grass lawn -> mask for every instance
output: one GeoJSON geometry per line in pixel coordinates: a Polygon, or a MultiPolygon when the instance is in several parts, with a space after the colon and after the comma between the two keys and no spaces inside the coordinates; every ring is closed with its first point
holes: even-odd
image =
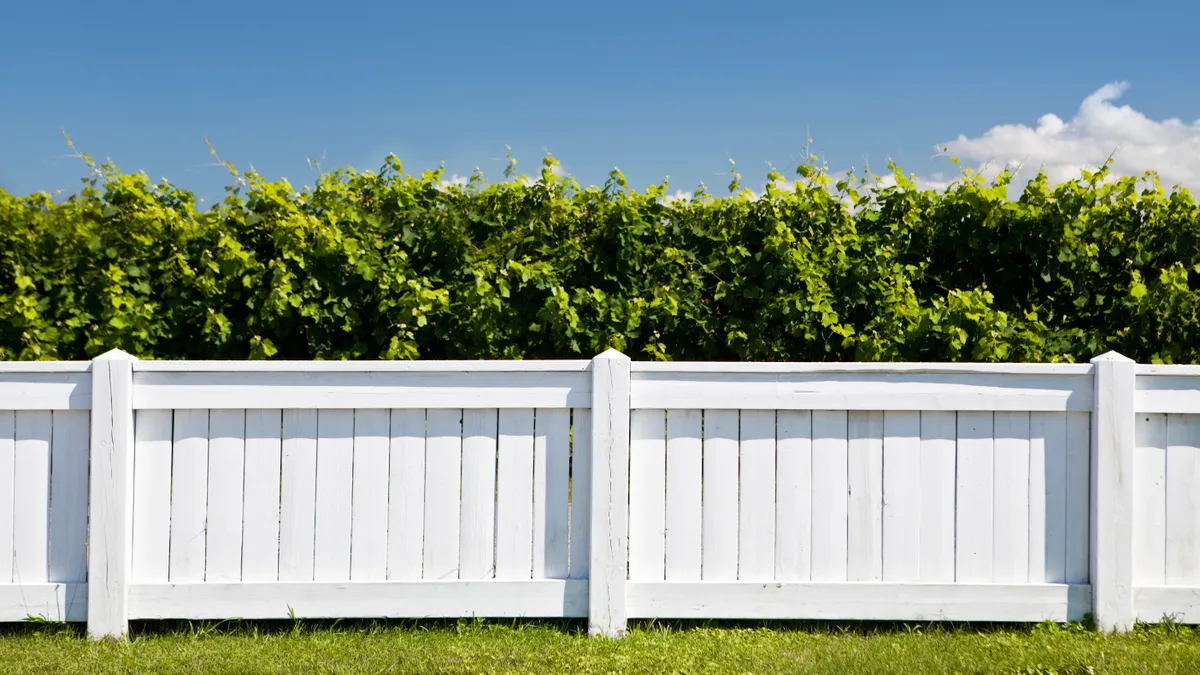
{"type": "Polygon", "coordinates": [[[588,639],[581,623],[460,621],[407,623],[334,623],[152,624],[135,627],[133,636],[126,642],[92,643],[79,628],[50,624],[9,625],[0,630],[0,672],[9,673],[370,673],[391,672],[414,673],[927,673],[1200,673],[1200,630],[1172,625],[1144,627],[1124,636],[1102,636],[1077,625],[1040,625],[1031,627],[832,624],[715,625],[638,623],[623,641],[588,639]]]}

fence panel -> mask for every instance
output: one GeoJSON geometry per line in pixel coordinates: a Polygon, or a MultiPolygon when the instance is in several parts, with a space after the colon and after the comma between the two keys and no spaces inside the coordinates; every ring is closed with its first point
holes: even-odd
{"type": "Polygon", "coordinates": [[[275,364],[139,363],[134,366],[133,395],[135,409],[132,575],[129,586],[129,618],[322,617],[521,616],[586,616],[586,545],[575,540],[570,525],[588,512],[570,494],[586,472],[591,379],[587,362],[520,364],[415,364],[408,370],[389,363],[377,373],[375,365],[295,364],[290,371],[275,364]]]}
{"type": "Polygon", "coordinates": [[[1133,457],[1133,556],[1134,610],[1140,620],[1154,622],[1169,617],[1181,622],[1200,623],[1200,366],[1138,366],[1136,405],[1136,444],[1133,457]]]}
{"type": "Polygon", "coordinates": [[[1078,619],[1090,610],[1088,568],[1091,367],[916,367],[785,364],[634,364],[631,387],[629,616],[711,618],[972,619],[989,612],[1007,620],[1078,619]],[[677,558],[684,570],[699,542],[700,574],[672,573],[677,558]],[[702,526],[701,542],[688,538],[690,523],[702,526]]]}
{"type": "Polygon", "coordinates": [[[16,621],[36,617],[52,620],[81,621],[87,617],[87,576],[88,468],[91,378],[88,363],[0,363],[0,621],[16,621]]]}

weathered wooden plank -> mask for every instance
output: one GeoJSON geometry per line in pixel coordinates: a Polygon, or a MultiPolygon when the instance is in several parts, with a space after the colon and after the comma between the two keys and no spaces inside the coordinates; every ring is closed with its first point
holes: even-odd
{"type": "Polygon", "coordinates": [[[354,415],[353,478],[353,494],[351,513],[350,579],[357,581],[383,581],[387,575],[388,526],[388,502],[390,437],[390,412],[385,409],[356,409],[354,415]]]}
{"type": "Polygon", "coordinates": [[[777,421],[776,561],[775,578],[782,581],[808,581],[811,575],[812,518],[812,413],[808,411],[779,411],[777,421]]]}
{"type": "Polygon", "coordinates": [[[664,410],[636,410],[631,413],[630,465],[629,470],[629,579],[634,580],[665,580],[666,438],[664,410]]]}
{"type": "Polygon", "coordinates": [[[273,581],[278,580],[281,494],[282,411],[278,409],[250,409],[246,414],[245,469],[242,579],[246,581],[273,581]]]}
{"type": "Polygon", "coordinates": [[[704,414],[703,459],[702,579],[715,581],[722,580],[732,581],[737,579],[738,531],[738,410],[705,410],[704,414]]]}
{"type": "Polygon", "coordinates": [[[205,581],[237,581],[241,579],[243,523],[245,448],[245,410],[215,410],[210,413],[209,426],[209,457],[207,513],[207,529],[205,581]]]}
{"type": "Polygon", "coordinates": [[[702,487],[703,474],[702,427],[702,413],[698,410],[669,410],[667,414],[667,455],[666,496],[667,500],[665,554],[665,579],[670,580],[700,580],[702,553],[702,512],[703,508],[702,487]]]}
{"type": "Polygon", "coordinates": [[[847,445],[848,419],[845,411],[813,410],[812,415],[812,534],[811,577],[813,581],[847,581],[847,545],[848,513],[847,508],[848,468],[847,445]]]}
{"type": "Polygon", "coordinates": [[[889,582],[920,582],[921,542],[921,487],[922,465],[921,440],[921,412],[889,411],[884,413],[883,430],[883,531],[882,580],[889,582]]]}

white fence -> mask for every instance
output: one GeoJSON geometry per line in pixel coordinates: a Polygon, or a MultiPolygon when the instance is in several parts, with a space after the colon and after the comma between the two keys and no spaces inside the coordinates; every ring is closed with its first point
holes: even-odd
{"type": "Polygon", "coordinates": [[[590,361],[512,362],[142,362],[116,351],[89,363],[0,364],[0,620],[86,620],[93,636],[121,635],[131,619],[338,617],[588,617],[591,632],[618,636],[629,618],[710,618],[1064,621],[1093,614],[1103,629],[1128,629],[1135,620],[1200,622],[1200,366],[1138,366],[1112,353],[1085,365],[634,363],[612,351],[590,361]]]}

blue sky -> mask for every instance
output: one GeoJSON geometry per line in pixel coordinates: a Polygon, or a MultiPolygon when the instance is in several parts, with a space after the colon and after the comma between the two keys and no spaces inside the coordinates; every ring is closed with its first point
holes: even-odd
{"type": "Polygon", "coordinates": [[[224,159],[300,185],[314,182],[305,158],[324,158],[325,167],[376,168],[393,152],[414,172],[444,163],[449,174],[465,175],[478,166],[492,179],[501,179],[506,144],[531,174],[547,149],[582,183],[598,183],[617,165],[638,188],[669,176],[672,189],[690,190],[703,180],[716,192],[723,190],[730,156],[749,183],[765,179],[767,162],[790,167],[809,135],[835,171],[869,162],[881,170],[889,156],[935,185],[951,165],[933,157],[935,144],[947,141],[970,163],[1021,161],[1060,166],[1061,172],[1101,160],[1119,142],[1129,171],[1157,168],[1177,183],[1200,182],[1200,82],[1194,74],[1200,46],[1194,34],[1200,12],[1196,2],[1027,2],[687,3],[409,2],[306,3],[298,2],[109,3],[43,1],[6,3],[0,11],[0,186],[17,193],[76,189],[84,167],[67,154],[58,130],[65,127],[81,150],[217,198],[227,177],[212,165],[202,139],[210,137],[224,159]],[[1086,98],[1117,81],[1093,101],[1090,114],[1080,108],[1086,98]]]}

